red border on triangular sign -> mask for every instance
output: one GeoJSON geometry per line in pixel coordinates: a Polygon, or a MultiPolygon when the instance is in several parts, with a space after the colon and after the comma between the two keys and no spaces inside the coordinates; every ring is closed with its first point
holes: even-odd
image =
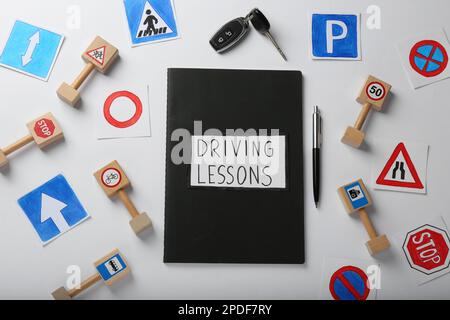
{"type": "Polygon", "coordinates": [[[98,60],[91,56],[90,53],[91,53],[97,50],[104,48],[104,53],[102,61],[100,64],[103,65],[105,60],[106,54],[106,45],[99,47],[95,49],[93,49],[90,51],[86,52],[87,56],[92,59],[98,63],[99,63],[98,60]]]}
{"type": "Polygon", "coordinates": [[[424,187],[413,164],[409,155],[403,142],[400,142],[397,146],[376,181],[377,184],[398,187],[410,188],[419,189],[423,189],[424,187]],[[390,180],[386,180],[386,176],[388,175],[390,169],[394,163],[401,151],[408,167],[415,182],[405,182],[390,180]]]}

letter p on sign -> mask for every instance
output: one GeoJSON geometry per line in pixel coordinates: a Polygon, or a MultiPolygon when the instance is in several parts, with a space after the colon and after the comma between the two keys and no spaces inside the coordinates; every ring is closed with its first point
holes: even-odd
{"type": "Polygon", "coordinates": [[[311,21],[311,54],[313,59],[325,59],[361,60],[360,39],[360,14],[312,14],[311,21]]]}

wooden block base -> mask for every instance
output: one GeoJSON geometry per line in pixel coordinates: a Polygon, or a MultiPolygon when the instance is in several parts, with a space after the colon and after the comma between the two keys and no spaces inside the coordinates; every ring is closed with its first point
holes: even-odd
{"type": "Polygon", "coordinates": [[[134,218],[130,221],[130,225],[133,230],[136,234],[143,232],[143,231],[152,227],[152,223],[149,217],[146,213],[143,213],[138,216],[134,218]]]}
{"type": "Polygon", "coordinates": [[[3,151],[0,150],[0,168],[1,168],[7,165],[8,164],[8,160],[6,156],[3,151]]]}
{"type": "Polygon", "coordinates": [[[382,235],[370,240],[366,243],[366,246],[369,252],[372,256],[376,255],[381,252],[388,249],[390,247],[390,243],[386,235],[382,235]]]}
{"type": "Polygon", "coordinates": [[[72,106],[75,106],[78,102],[80,100],[80,96],[79,92],[68,84],[67,83],[63,83],[59,88],[57,91],[57,94],[59,98],[68,104],[72,106]]]}
{"type": "Polygon", "coordinates": [[[53,298],[56,300],[70,300],[72,299],[68,292],[64,287],[60,287],[52,293],[53,298]]]}
{"type": "Polygon", "coordinates": [[[365,136],[365,133],[352,127],[347,127],[347,128],[341,140],[342,143],[346,144],[355,148],[359,148],[362,144],[364,140],[365,136]]]}

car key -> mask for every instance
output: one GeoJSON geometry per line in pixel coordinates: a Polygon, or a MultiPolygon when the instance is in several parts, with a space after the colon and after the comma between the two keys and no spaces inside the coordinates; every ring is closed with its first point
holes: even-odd
{"type": "Polygon", "coordinates": [[[249,17],[250,20],[255,29],[261,33],[268,37],[278,51],[285,61],[287,61],[287,59],[284,53],[279,46],[269,31],[270,27],[270,24],[268,20],[264,15],[259,9],[255,8],[250,12],[249,17]]]}
{"type": "Polygon", "coordinates": [[[249,30],[249,18],[248,16],[244,18],[240,17],[230,21],[220,28],[220,30],[211,38],[210,43],[214,50],[220,53],[224,52],[228,50],[239,43],[245,36],[249,30]]]}

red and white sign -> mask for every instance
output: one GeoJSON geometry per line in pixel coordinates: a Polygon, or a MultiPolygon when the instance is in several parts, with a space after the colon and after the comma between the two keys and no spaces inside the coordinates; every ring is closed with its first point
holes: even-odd
{"type": "Polygon", "coordinates": [[[446,231],[431,225],[427,224],[409,232],[406,237],[403,246],[403,250],[411,267],[427,275],[437,273],[449,268],[450,264],[450,256],[449,252],[450,248],[450,240],[446,231]]]}
{"type": "Polygon", "coordinates": [[[102,46],[102,47],[97,48],[90,51],[86,52],[87,55],[101,65],[103,65],[105,60],[106,50],[106,46],[102,46]]]}
{"type": "Polygon", "coordinates": [[[450,45],[446,35],[443,29],[440,28],[433,31],[420,34],[397,44],[399,56],[406,74],[413,88],[417,89],[424,86],[446,79],[450,77],[450,69],[448,66],[450,49],[450,45]]]}
{"type": "Polygon", "coordinates": [[[428,145],[420,143],[409,143],[402,141],[400,142],[396,141],[388,141],[384,142],[380,141],[375,142],[378,153],[373,157],[372,174],[375,189],[381,189],[386,190],[419,193],[426,193],[426,179],[428,155],[428,145]]]}
{"type": "Polygon", "coordinates": [[[121,175],[120,171],[115,168],[106,168],[102,173],[101,177],[103,185],[104,185],[109,188],[113,188],[117,186],[121,183],[122,179],[122,175],[121,175]]]}
{"type": "Polygon", "coordinates": [[[374,81],[376,82],[371,82],[366,88],[366,95],[372,100],[377,101],[381,100],[385,97],[386,93],[386,90],[383,85],[379,82],[374,81]]]}
{"type": "Polygon", "coordinates": [[[130,127],[137,123],[142,115],[143,108],[142,103],[138,96],[128,91],[118,91],[110,95],[106,100],[104,106],[104,116],[108,123],[117,128],[121,128],[121,129],[130,127]],[[132,117],[124,121],[121,121],[117,119],[112,115],[111,110],[112,105],[115,100],[122,97],[129,99],[133,103],[135,107],[135,111],[132,117]]]}
{"type": "Polygon", "coordinates": [[[54,134],[55,128],[55,124],[51,120],[44,118],[39,120],[35,123],[34,130],[37,136],[44,139],[50,138],[54,134]]]}
{"type": "Polygon", "coordinates": [[[125,138],[146,137],[151,137],[149,101],[148,94],[149,90],[147,86],[136,86],[132,89],[120,87],[112,88],[117,90],[113,90],[105,99],[103,107],[97,109],[97,137],[100,139],[125,138]]]}

